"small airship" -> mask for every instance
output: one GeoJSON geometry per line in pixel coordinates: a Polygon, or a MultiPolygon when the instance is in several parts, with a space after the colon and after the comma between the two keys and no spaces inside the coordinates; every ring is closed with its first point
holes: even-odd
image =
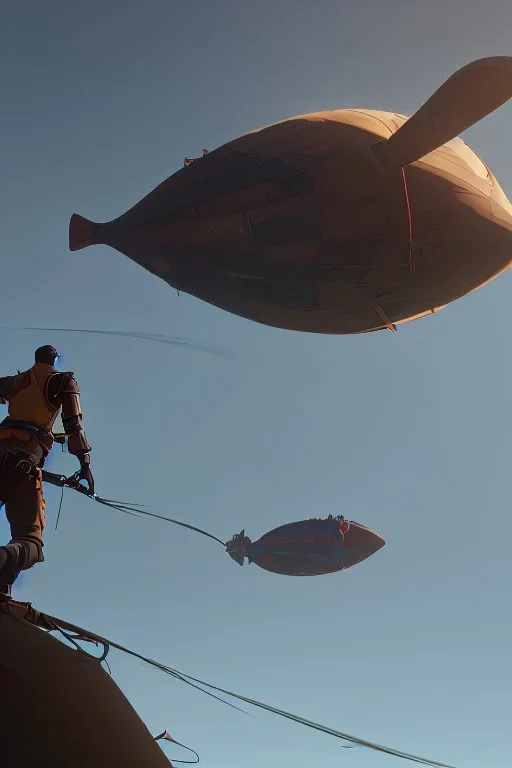
{"type": "Polygon", "coordinates": [[[487,283],[512,263],[512,206],[488,166],[457,136],[512,97],[512,57],[490,57],[470,63],[451,76],[412,117],[366,109],[344,109],[314,113],[288,119],[237,138],[181,168],[122,216],[98,225],[74,213],[70,223],[70,250],[75,251],[94,244],[108,244],[176,288],[232,313],[271,326],[315,333],[352,334],[389,328],[431,313],[487,283]]]}
{"type": "Polygon", "coordinates": [[[375,553],[385,545],[385,540],[376,533],[363,525],[347,520],[342,515],[319,519],[315,518],[283,525],[265,534],[257,542],[252,542],[243,530],[226,543],[226,550],[232,559],[240,565],[244,564],[245,558],[266,570],[284,575],[297,576],[313,576],[337,572],[358,564],[375,553]]]}

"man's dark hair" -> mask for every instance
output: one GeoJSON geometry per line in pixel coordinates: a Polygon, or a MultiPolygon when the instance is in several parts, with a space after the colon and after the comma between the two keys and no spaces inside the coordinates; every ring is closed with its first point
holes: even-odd
{"type": "Polygon", "coordinates": [[[35,363],[42,363],[53,366],[58,356],[58,352],[53,346],[49,345],[44,346],[40,347],[35,351],[35,363]]]}

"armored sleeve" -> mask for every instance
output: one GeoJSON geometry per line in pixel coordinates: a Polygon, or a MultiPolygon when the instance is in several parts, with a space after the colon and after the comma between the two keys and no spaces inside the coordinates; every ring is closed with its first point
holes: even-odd
{"type": "Polygon", "coordinates": [[[91,448],[87,440],[82,424],[83,416],[81,406],[79,388],[72,372],[60,374],[58,380],[54,384],[52,395],[55,399],[59,401],[62,407],[62,421],[67,440],[69,452],[74,455],[82,455],[90,452],[91,448]]]}
{"type": "Polygon", "coordinates": [[[18,387],[17,387],[19,376],[2,376],[0,379],[0,403],[4,404],[8,402],[16,391],[18,387]]]}

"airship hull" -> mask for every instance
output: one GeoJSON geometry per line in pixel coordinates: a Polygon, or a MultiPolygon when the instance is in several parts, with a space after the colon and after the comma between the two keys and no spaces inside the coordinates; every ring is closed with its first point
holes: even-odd
{"type": "Polygon", "coordinates": [[[282,328],[319,333],[353,334],[388,328],[435,311],[483,285],[510,265],[512,256],[512,208],[493,175],[465,144],[450,142],[405,168],[389,169],[380,162],[374,146],[392,135],[406,120],[405,116],[368,110],[337,110],[293,118],[238,138],[175,173],[129,211],[112,222],[94,225],[79,217],[71,219],[70,244],[73,250],[95,243],[109,244],[176,288],[216,306],[255,321],[282,328]]]}
{"type": "Polygon", "coordinates": [[[172,768],[171,764],[125,697],[97,659],[72,649],[24,618],[32,610],[21,604],[13,602],[0,604],[0,688],[3,702],[0,717],[1,765],[22,768],[37,766],[51,766],[55,768],[112,768],[139,768],[146,765],[155,768],[172,768]]]}
{"type": "Polygon", "coordinates": [[[385,541],[379,535],[364,526],[350,521],[348,529],[344,534],[340,529],[340,520],[335,519],[315,519],[287,524],[271,531],[249,546],[246,554],[250,561],[255,563],[263,569],[284,575],[297,576],[313,576],[334,573],[356,565],[374,554],[385,545],[385,541]]]}

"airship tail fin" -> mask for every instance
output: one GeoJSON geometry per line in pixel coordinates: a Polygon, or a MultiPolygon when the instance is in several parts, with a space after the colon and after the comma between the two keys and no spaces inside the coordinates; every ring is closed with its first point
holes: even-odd
{"type": "Polygon", "coordinates": [[[77,214],[73,214],[70,221],[69,230],[69,247],[71,251],[76,251],[87,247],[97,242],[94,236],[95,224],[87,219],[77,214]]]}

